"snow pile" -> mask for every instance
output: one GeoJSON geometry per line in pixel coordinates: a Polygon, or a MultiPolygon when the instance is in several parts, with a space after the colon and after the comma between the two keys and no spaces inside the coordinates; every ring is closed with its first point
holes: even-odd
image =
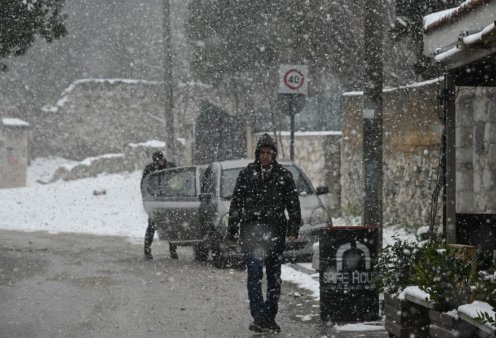
{"type": "Polygon", "coordinates": [[[423,300],[430,301],[430,295],[427,293],[423,291],[417,286],[409,286],[404,289],[398,296],[399,299],[404,300],[406,296],[406,295],[410,295],[412,297],[423,300]]]}
{"type": "Polygon", "coordinates": [[[52,233],[66,232],[85,233],[101,235],[123,236],[142,242],[147,222],[147,216],[142,206],[139,184],[141,177],[141,172],[107,175],[101,175],[95,178],[90,178],[73,181],[59,181],[45,185],[35,183],[42,178],[51,177],[55,169],[61,166],[73,166],[79,162],[66,161],[56,158],[35,161],[28,169],[28,186],[24,188],[0,189],[0,229],[24,231],[46,231],[52,233]]]}

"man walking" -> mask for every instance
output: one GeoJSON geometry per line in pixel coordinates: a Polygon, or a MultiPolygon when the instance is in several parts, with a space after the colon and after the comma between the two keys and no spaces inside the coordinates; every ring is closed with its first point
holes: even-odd
{"type": "MultiPolygon", "coordinates": [[[[145,166],[142,177],[141,181],[140,186],[142,186],[144,178],[149,174],[154,172],[168,168],[175,167],[175,164],[167,161],[164,155],[161,151],[155,151],[152,156],[152,163],[145,166]]],[[[156,229],[150,216],[149,216],[148,220],[148,224],[145,235],[144,244],[144,256],[146,260],[150,260],[154,258],[151,252],[151,247],[156,229]]],[[[169,243],[169,251],[171,259],[178,259],[177,250],[177,246],[169,243]]]]}
{"type": "Polygon", "coordinates": [[[285,246],[286,236],[289,242],[297,239],[301,222],[301,213],[298,194],[292,174],[276,161],[277,147],[270,135],[265,134],[259,139],[255,152],[255,161],[240,172],[234,190],[229,213],[229,223],[227,241],[237,241],[239,232],[239,240],[248,274],[247,287],[251,314],[254,320],[249,326],[249,330],[262,333],[267,332],[280,332],[280,328],[275,320],[277,314],[281,288],[281,274],[282,254],[285,246]],[[265,302],[262,293],[263,267],[264,263],[266,267],[267,290],[265,302]],[[289,221],[285,215],[285,209],[288,213],[289,221]]]}

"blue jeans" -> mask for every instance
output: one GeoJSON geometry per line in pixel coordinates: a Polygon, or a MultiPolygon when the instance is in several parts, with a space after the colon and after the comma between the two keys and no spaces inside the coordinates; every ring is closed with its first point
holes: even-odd
{"type": "Polygon", "coordinates": [[[264,258],[257,255],[252,251],[244,252],[244,258],[248,274],[247,285],[251,316],[256,320],[275,320],[278,309],[278,302],[280,297],[281,287],[281,274],[282,252],[269,252],[264,258]],[[262,291],[263,268],[264,262],[266,267],[267,290],[266,299],[264,302],[262,291]]]}

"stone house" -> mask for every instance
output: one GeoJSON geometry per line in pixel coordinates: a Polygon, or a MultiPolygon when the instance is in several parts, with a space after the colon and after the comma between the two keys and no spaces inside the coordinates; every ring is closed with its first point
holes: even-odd
{"type": "Polygon", "coordinates": [[[29,131],[30,125],[26,122],[17,118],[2,118],[0,126],[0,188],[13,188],[26,186],[27,168],[29,157],[29,131]]]}
{"type": "Polygon", "coordinates": [[[468,0],[453,9],[429,15],[424,18],[424,54],[441,64],[447,70],[443,87],[443,110],[445,130],[444,146],[444,190],[445,194],[443,231],[448,242],[475,245],[479,251],[489,252],[490,256],[494,257],[496,238],[496,46],[496,29],[495,24],[496,0],[468,0]]]}

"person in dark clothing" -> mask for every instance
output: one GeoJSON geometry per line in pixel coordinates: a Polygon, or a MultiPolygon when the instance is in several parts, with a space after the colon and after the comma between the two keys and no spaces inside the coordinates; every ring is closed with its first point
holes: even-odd
{"type": "MultiPolygon", "coordinates": [[[[153,162],[145,166],[142,177],[140,185],[142,186],[144,178],[149,174],[161,170],[168,168],[175,167],[175,163],[167,161],[164,155],[161,151],[157,151],[153,153],[152,158],[153,162]]],[[[151,252],[151,247],[156,229],[150,216],[148,219],[148,224],[145,235],[144,244],[144,256],[146,260],[150,260],[154,258],[151,252]]],[[[169,251],[171,259],[178,259],[177,250],[177,246],[173,244],[169,243],[169,251]]]]}
{"type": "Polygon", "coordinates": [[[230,205],[228,233],[226,237],[226,244],[231,245],[238,240],[243,253],[248,276],[247,283],[250,311],[254,321],[250,324],[249,329],[256,332],[280,332],[280,328],[275,321],[281,289],[281,273],[282,255],[286,240],[292,241],[298,238],[299,230],[301,223],[301,212],[298,192],[291,172],[285,168],[276,161],[277,147],[270,135],[264,134],[258,141],[255,152],[255,161],[242,170],[238,176],[230,205]],[[263,267],[264,263],[266,267],[267,290],[265,302],[262,293],[263,267]],[[289,221],[285,215],[285,209],[288,213],[289,221]]]}

